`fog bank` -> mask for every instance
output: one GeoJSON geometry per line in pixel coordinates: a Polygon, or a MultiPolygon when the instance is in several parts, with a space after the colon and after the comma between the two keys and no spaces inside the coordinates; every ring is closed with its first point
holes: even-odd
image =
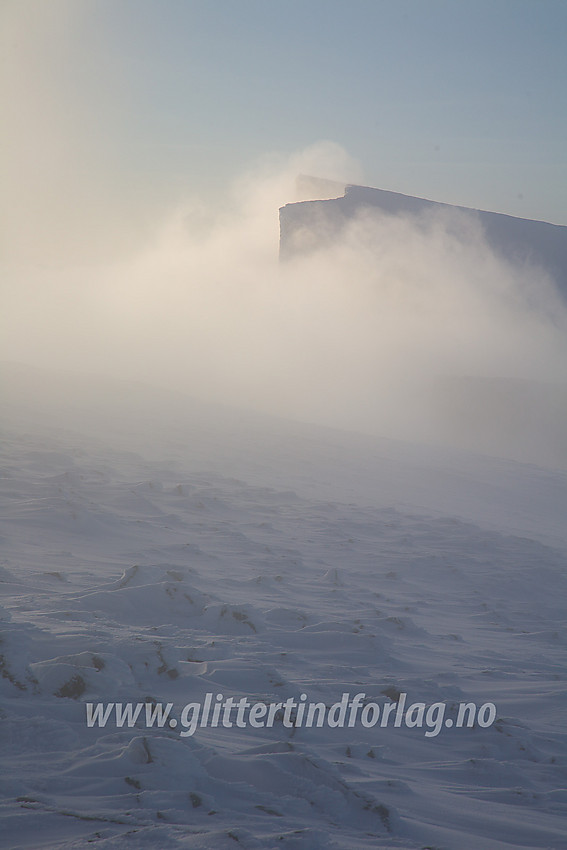
{"type": "MultiPolygon", "coordinates": [[[[324,143],[287,159],[267,156],[256,169],[235,180],[220,210],[214,211],[191,199],[157,222],[146,246],[120,261],[44,268],[22,264],[5,269],[5,328],[1,352],[2,359],[86,373],[140,380],[201,399],[329,425],[419,440],[455,440],[447,427],[456,394],[450,390],[456,379],[466,378],[482,407],[492,402],[474,379],[515,381],[515,400],[522,382],[542,382],[561,394],[567,371],[565,310],[551,279],[539,268],[505,262],[488,247],[478,220],[463,213],[392,217],[369,211],[354,218],[338,240],[316,252],[282,263],[278,262],[278,207],[295,198],[296,174],[316,169],[324,178],[344,180],[356,169],[338,146],[324,143]]],[[[498,440],[509,442],[507,419],[498,414],[499,424],[484,449],[498,451],[498,440]]],[[[460,409],[465,384],[459,384],[460,409]]]]}

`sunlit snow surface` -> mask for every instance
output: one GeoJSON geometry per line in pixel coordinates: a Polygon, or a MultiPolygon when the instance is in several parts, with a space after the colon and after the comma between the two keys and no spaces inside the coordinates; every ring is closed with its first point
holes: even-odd
{"type": "Polygon", "coordinates": [[[566,664],[565,641],[567,475],[553,470],[197,406],[183,413],[163,396],[153,403],[140,391],[61,396],[31,379],[26,393],[9,388],[2,438],[1,686],[2,698],[2,846],[13,848],[345,848],[432,848],[450,850],[566,847],[567,801],[566,664]],[[210,692],[272,703],[300,695],[331,705],[346,691],[384,703],[385,692],[407,692],[410,701],[496,703],[498,720],[489,728],[445,729],[431,739],[420,728],[342,728],[202,729],[183,739],[175,728],[86,728],[86,702],[173,702],[176,710],[210,692]]]}

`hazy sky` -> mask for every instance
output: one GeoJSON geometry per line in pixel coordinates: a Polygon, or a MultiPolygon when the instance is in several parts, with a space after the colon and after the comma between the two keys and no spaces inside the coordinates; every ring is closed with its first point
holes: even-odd
{"type": "Polygon", "coordinates": [[[287,154],[325,139],[337,143],[361,165],[355,177],[366,184],[440,200],[567,224],[567,2],[561,0],[125,0],[4,0],[2,18],[4,67],[2,87],[5,134],[6,208],[16,242],[18,227],[35,228],[45,218],[78,214],[84,227],[106,218],[108,230],[136,228],[156,206],[171,204],[196,191],[204,198],[216,197],[228,180],[267,153],[287,154]]]}

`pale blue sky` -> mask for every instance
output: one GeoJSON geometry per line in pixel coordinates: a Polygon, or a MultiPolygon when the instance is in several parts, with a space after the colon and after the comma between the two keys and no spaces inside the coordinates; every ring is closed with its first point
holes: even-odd
{"type": "MultiPolygon", "coordinates": [[[[61,166],[76,162],[93,177],[89,203],[95,207],[97,191],[102,205],[110,187],[126,208],[176,201],[193,189],[213,197],[229,179],[267,152],[290,153],[324,139],[339,144],[360,163],[365,184],[440,200],[567,224],[567,0],[158,0],[8,0],[4,38],[8,48],[4,89],[13,92],[7,110],[14,151],[24,159],[19,170],[41,172],[36,151],[24,156],[30,137],[52,146],[61,166]]],[[[70,183],[79,186],[78,172],[70,183]]]]}
{"type": "Polygon", "coordinates": [[[92,74],[103,57],[105,61],[105,83],[121,93],[129,111],[120,122],[119,137],[133,163],[169,175],[173,171],[205,185],[216,173],[228,175],[259,154],[272,150],[291,151],[325,138],[339,143],[360,162],[368,184],[567,223],[567,2],[563,0],[244,0],[96,0],[84,18],[72,61],[92,74]]]}

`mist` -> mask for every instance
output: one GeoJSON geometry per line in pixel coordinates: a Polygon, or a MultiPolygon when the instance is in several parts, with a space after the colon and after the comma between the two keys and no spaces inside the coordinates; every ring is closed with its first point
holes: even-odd
{"type": "Polygon", "coordinates": [[[136,191],[131,189],[131,168],[118,153],[125,93],[92,68],[80,83],[69,78],[58,52],[69,53],[69,34],[93,7],[59,1],[47,10],[39,4],[8,4],[4,13],[7,73],[4,82],[8,176],[3,206],[7,243],[3,265],[3,325],[0,359],[85,376],[107,376],[173,390],[190,398],[316,423],[405,439],[455,443],[493,452],[508,451],[529,405],[530,433],[521,438],[517,453],[526,459],[562,457],[567,373],[567,315],[554,283],[541,268],[508,262],[492,252],[474,215],[384,216],[370,211],[355,218],[333,244],[281,263],[278,256],[278,208],[298,199],[296,181],[300,173],[345,183],[364,183],[363,169],[337,144],[324,140],[292,155],[269,152],[231,180],[217,196],[160,186],[155,174],[144,176],[138,167],[136,191]],[[513,400],[503,406],[503,392],[513,400]]]}
{"type": "Polygon", "coordinates": [[[340,241],[283,263],[278,260],[278,207],[293,199],[296,174],[309,170],[340,181],[356,168],[344,151],[325,142],[283,161],[281,157],[266,157],[257,168],[235,181],[220,212],[190,199],[156,224],[148,244],[128,257],[103,263],[40,268],[27,266],[11,267],[3,300],[9,321],[2,343],[2,359],[89,374],[136,380],[175,390],[196,399],[256,410],[280,416],[416,440],[445,438],[442,382],[463,377],[565,384],[567,363],[565,310],[552,282],[541,269],[512,265],[492,253],[475,218],[466,214],[395,217],[368,212],[350,222],[340,241]]]}

